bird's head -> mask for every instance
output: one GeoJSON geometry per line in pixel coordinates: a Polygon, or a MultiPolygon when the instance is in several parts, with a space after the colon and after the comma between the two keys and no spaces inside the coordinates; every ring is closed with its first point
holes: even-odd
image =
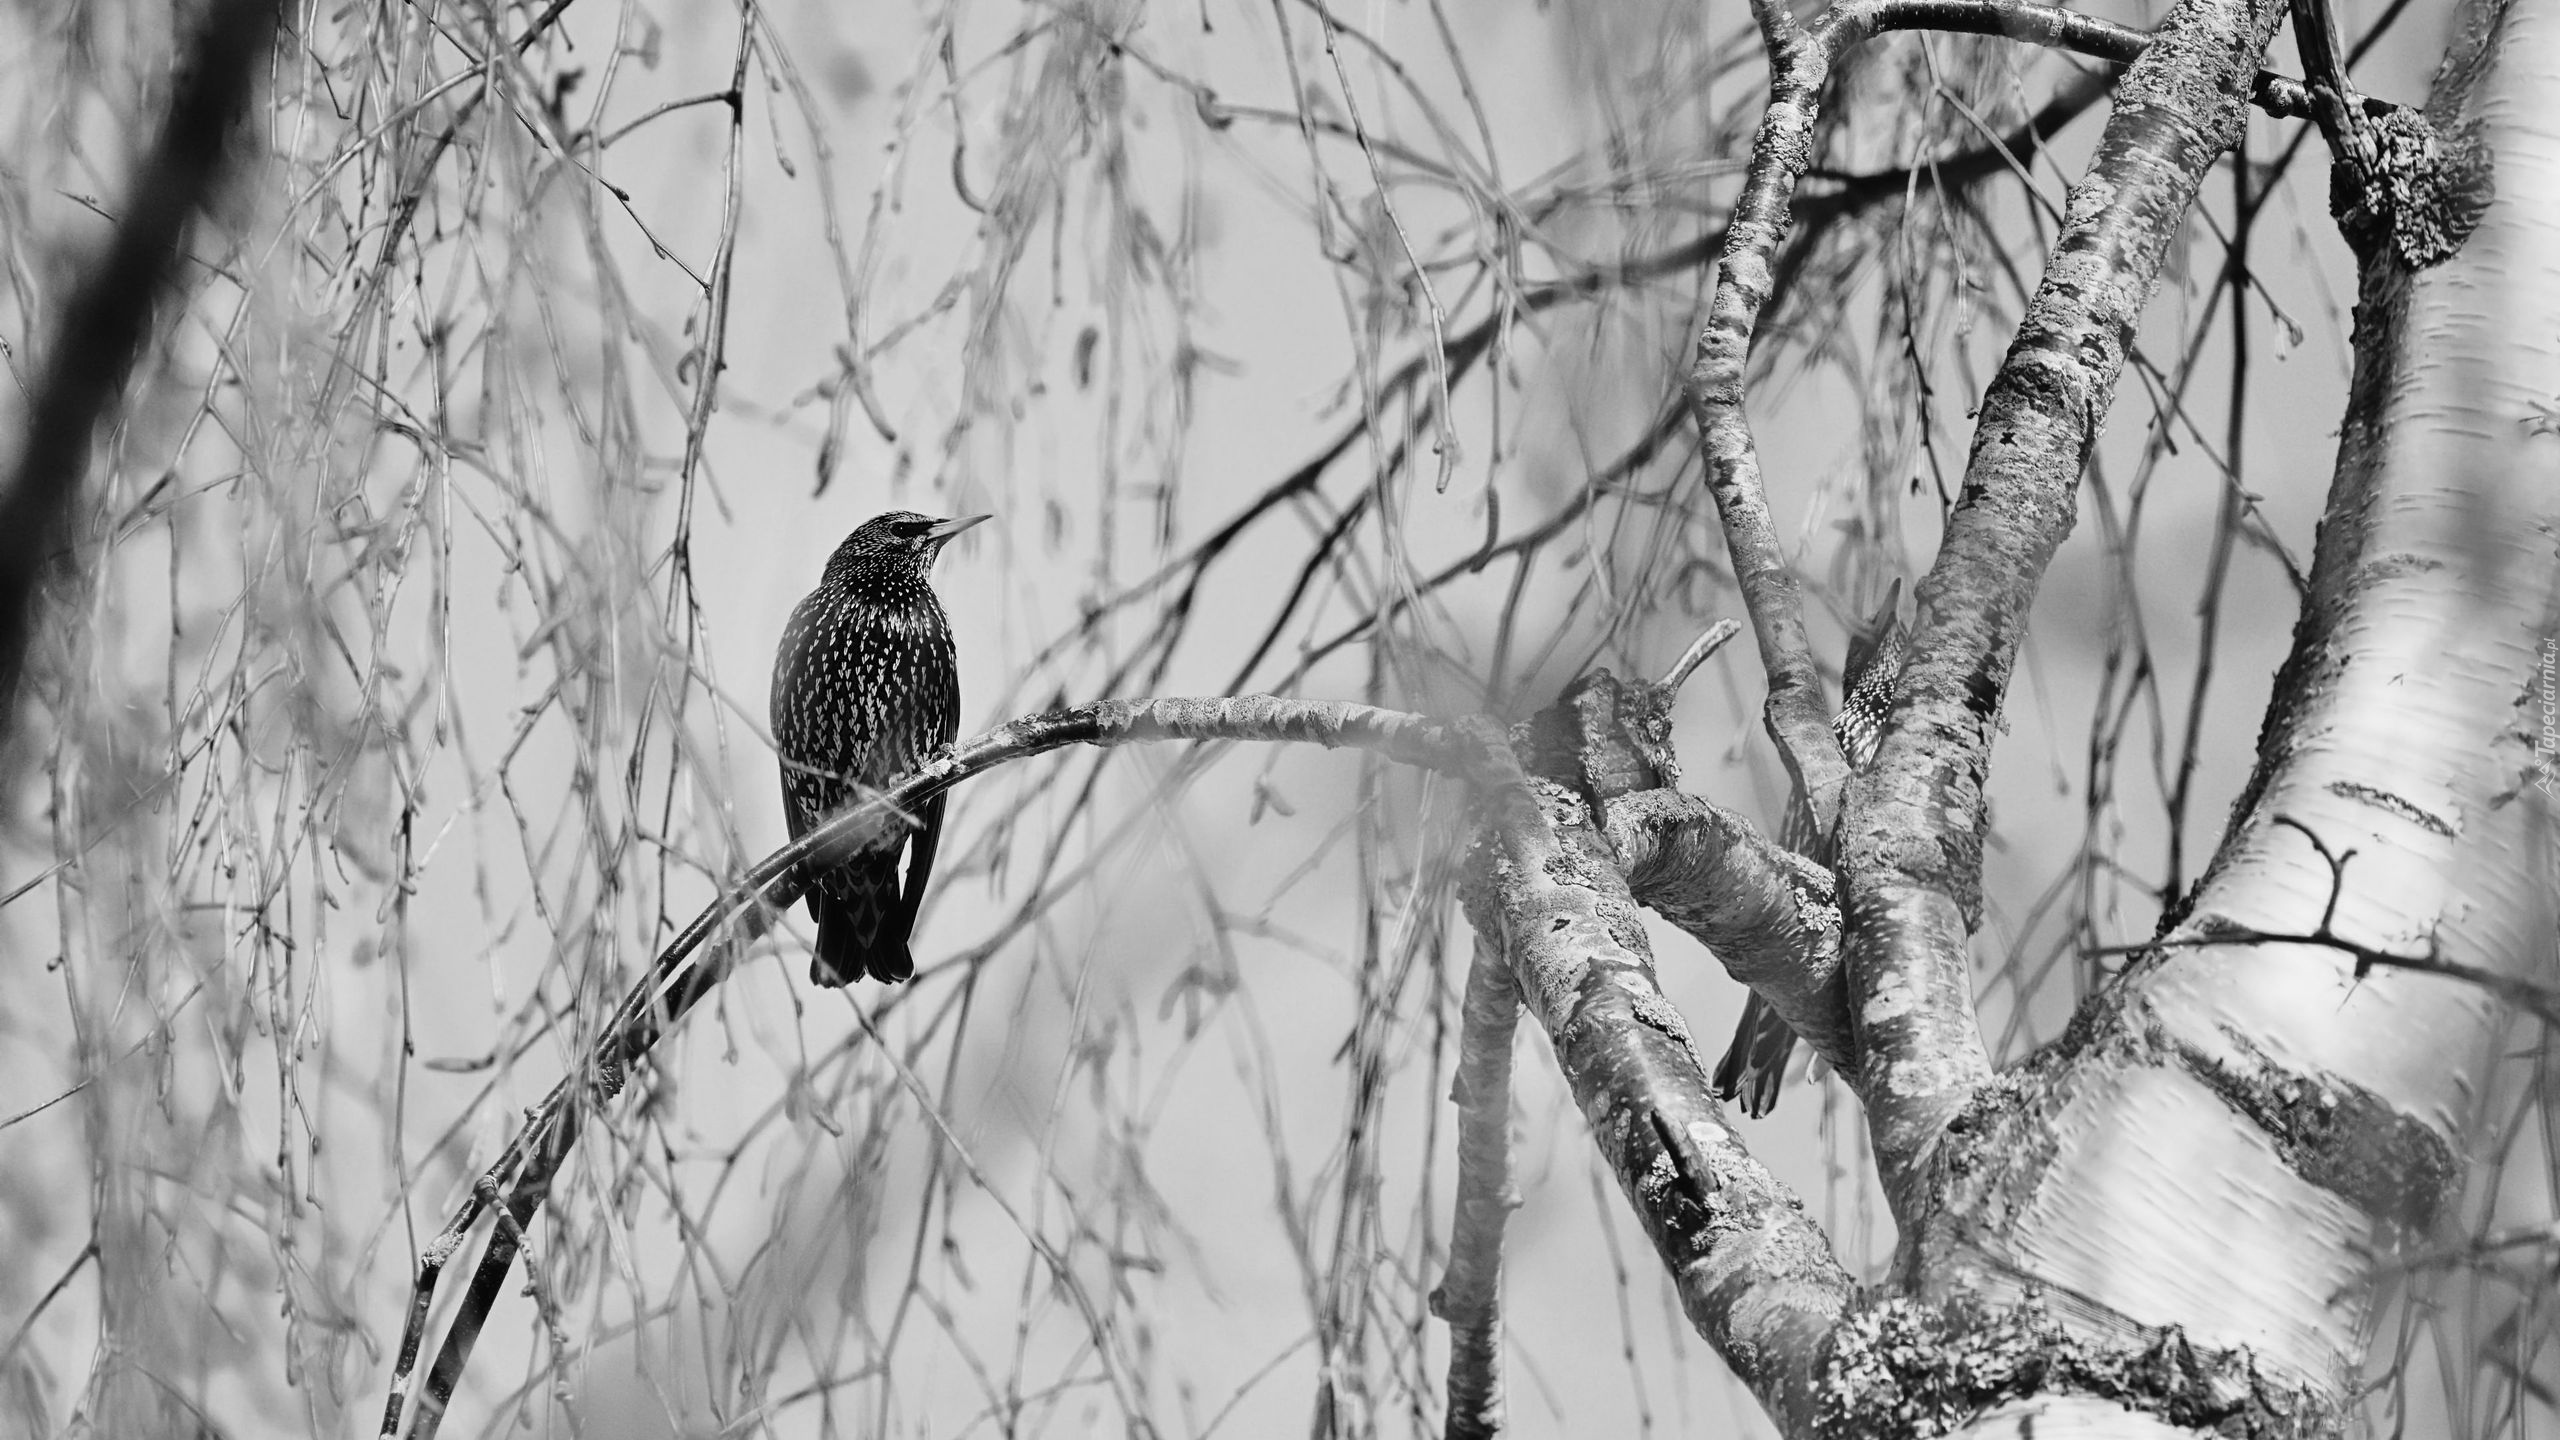
{"type": "Polygon", "coordinates": [[[839,545],[829,569],[850,561],[907,560],[919,569],[928,566],[941,547],[958,534],[991,517],[984,515],[945,519],[907,511],[892,511],[874,517],[860,525],[839,545]]]}

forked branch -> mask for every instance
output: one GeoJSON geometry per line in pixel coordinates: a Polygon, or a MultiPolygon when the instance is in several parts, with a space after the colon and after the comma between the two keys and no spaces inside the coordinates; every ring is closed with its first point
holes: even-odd
{"type": "Polygon", "coordinates": [[[2481,987],[2506,1004],[2534,1016],[2544,1024],[2560,1029],[2560,989],[2445,958],[2440,940],[2430,935],[2425,953],[2411,954],[2350,939],[2334,929],[2335,915],[2345,892],[2345,871],[2358,852],[2354,849],[2333,850],[2313,829],[2291,815],[2277,814],[2271,823],[2301,832],[2330,870],[2330,889],[2320,918],[2309,931],[2273,931],[2224,923],[2206,923],[2196,934],[2167,937],[2133,945],[2099,947],[2087,953],[2100,956],[2129,955],[2169,949],[2203,948],[2230,945],[2295,944],[2333,950],[2350,958],[2358,980],[2377,968],[2439,975],[2481,987]]]}
{"type": "Polygon", "coordinates": [[[1849,1306],[1854,1286],[1798,1200],[1751,1155],[1708,1092],[1707,1076],[1681,1015],[1660,989],[1635,903],[1582,798],[1560,783],[1519,775],[1508,750],[1482,749],[1495,771],[1477,781],[1482,816],[1462,895],[1472,926],[1495,947],[1546,1035],[1597,1144],[1652,1241],[1694,1327],[1792,1434],[1812,1422],[1823,1344],[1849,1306]]]}
{"type": "Polygon", "coordinates": [[[1890,29],[1932,28],[2001,35],[2131,63],[2090,175],[2076,190],[2044,281],[1983,404],[1965,484],[1934,567],[1919,589],[1920,615],[1875,767],[1854,782],[1860,799],[1840,833],[1852,1013],[1859,1018],[1860,1078],[1884,1184],[1905,1224],[1926,1197],[1925,1168],[1939,1133],[1990,1073],[1972,1002],[1968,936],[1979,911],[1980,851],[1989,750],[2028,611],[2046,565],[2071,524],[2078,477],[2125,361],[2125,339],[2155,289],[2160,266],[2204,171],[2230,144],[2248,99],[2300,110],[2303,94],[2256,69],[2281,7],[2242,0],[2186,0],[2149,38],[2071,11],[1992,0],[1847,0],[1804,27],[1776,0],[1757,4],[1773,82],[1688,388],[1705,434],[1708,477],[1769,678],[1767,725],[1816,824],[1827,830],[1842,815],[1841,788],[1851,778],[1828,726],[1803,627],[1800,595],[1778,543],[1744,403],[1745,365],[1797,183],[1812,162],[1824,83],[1846,47],[1890,29]]]}
{"type": "MultiPolygon", "coordinates": [[[[1782,3],[1764,0],[1754,6],[1771,59],[1771,91],[1729,227],[1706,326],[1700,337],[1686,388],[1704,437],[1707,479],[1767,673],[1766,723],[1792,781],[1800,787],[1818,827],[1828,834],[1849,772],[1832,735],[1803,623],[1801,594],[1779,539],[1746,410],[1745,375],[1758,320],[1774,288],[1775,260],[1792,227],[1795,189],[1813,162],[1823,93],[1832,67],[1854,46],[1889,31],[1928,30],[1999,36],[2130,66],[2145,53],[2153,37],[2119,24],[2061,7],[2010,0],[1845,0],[1802,27],[1782,3]]],[[[2314,114],[2314,96],[2301,82],[2258,70],[2249,78],[2249,100],[2274,116],[2314,114]]],[[[2393,109],[2378,102],[2358,102],[2376,114],[2393,109]]]]}

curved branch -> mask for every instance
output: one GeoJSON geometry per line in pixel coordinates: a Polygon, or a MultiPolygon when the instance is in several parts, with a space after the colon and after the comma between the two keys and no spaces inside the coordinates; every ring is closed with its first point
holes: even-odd
{"type": "Polygon", "coordinates": [[[1714,292],[1686,385],[1700,425],[1707,485],[1718,511],[1735,577],[1753,625],[1768,683],[1763,719],[1794,785],[1813,805],[1817,822],[1828,831],[1848,768],[1829,726],[1821,686],[1804,628],[1801,593],[1777,532],[1744,402],[1747,365],[1758,321],[1775,288],[1775,259],[1793,224],[1792,203],[1797,184],[1814,159],[1813,134],[1834,51],[1798,29],[1782,3],[1754,0],[1772,63],[1771,97],[1754,140],[1752,156],[1732,214],[1714,292]]]}
{"type": "Polygon", "coordinates": [[[1604,803],[1603,829],[1635,898],[1710,949],[1732,978],[1759,994],[1833,1069],[1853,1078],[1859,1070],[1842,966],[1842,924],[1832,872],[1768,839],[1738,815],[1682,791],[1662,788],[1639,791],[1604,803]]]}
{"type": "Polygon", "coordinates": [[[416,1411],[411,1440],[432,1440],[490,1310],[498,1297],[528,1226],[591,1111],[620,1094],[632,1063],[646,1054],[690,1008],[723,980],[748,942],[765,933],[800,894],[799,873],[858,850],[882,828],[957,783],[1005,763],[1075,744],[1106,746],[1154,741],[1294,742],[1366,749],[1415,766],[1462,773],[1478,770],[1472,747],[1452,726],[1415,714],[1352,703],[1251,696],[1110,701],[1017,719],[955,746],[896,784],[838,815],[752,866],[669,944],[611,1017],[580,1068],[557,1083],[421,1256],[379,1434],[396,1437],[442,1273],[484,1214],[495,1208],[500,1216],[430,1369],[416,1411]]]}

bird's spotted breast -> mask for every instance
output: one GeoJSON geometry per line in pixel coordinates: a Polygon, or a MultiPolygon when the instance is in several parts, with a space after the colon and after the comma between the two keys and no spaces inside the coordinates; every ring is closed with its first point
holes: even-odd
{"type": "MultiPolygon", "coordinates": [[[[956,733],[958,702],[955,654],[947,617],[924,581],[922,556],[838,554],[821,585],[796,607],[778,644],[769,715],[780,757],[786,818],[795,837],[862,797],[911,772],[956,733]]],[[[886,831],[867,852],[808,880],[820,934],[817,975],[823,983],[839,983],[861,972],[895,980],[908,974],[907,931],[935,847],[939,804],[923,808],[910,829],[886,831]],[[908,890],[902,895],[896,860],[913,843],[908,890]]]]}

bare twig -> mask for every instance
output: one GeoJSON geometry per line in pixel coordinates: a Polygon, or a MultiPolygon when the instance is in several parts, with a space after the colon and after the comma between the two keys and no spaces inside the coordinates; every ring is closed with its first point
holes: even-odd
{"type": "Polygon", "coordinates": [[[1718,621],[1693,641],[1657,683],[1660,690],[1678,691],[1699,667],[1740,632],[1740,624],[1729,618],[1718,621]]]}
{"type": "Polygon", "coordinates": [[[2359,853],[2354,849],[2333,850],[2314,830],[2293,816],[2278,814],[2270,823],[2296,830],[2304,836],[2330,869],[2330,886],[2319,921],[2307,932],[2272,931],[2226,924],[2206,925],[2198,934],[2165,938],[2139,944],[2093,948],[2087,953],[2098,956],[2138,954],[2161,950],[2261,944],[2300,944],[2334,950],[2351,958],[2359,980],[2376,967],[2439,975],[2477,985],[2505,1003],[2535,1016],[2546,1025],[2560,1027],[2560,989],[2444,958],[2440,942],[2431,935],[2425,954],[2408,954],[2349,939],[2335,931],[2334,919],[2345,890],[2345,868],[2359,853]]]}
{"type": "Polygon", "coordinates": [[[1450,1327],[1446,1433],[1450,1440],[1484,1440],[1500,1433],[1505,1416],[1501,1290],[1503,1237],[1509,1215],[1521,1203],[1514,1175],[1510,1133],[1513,1049],[1521,997],[1500,951],[1480,934],[1467,981],[1460,1058],[1452,1097],[1460,1112],[1458,1191],[1447,1272],[1431,1298],[1432,1311],[1450,1327]]]}

